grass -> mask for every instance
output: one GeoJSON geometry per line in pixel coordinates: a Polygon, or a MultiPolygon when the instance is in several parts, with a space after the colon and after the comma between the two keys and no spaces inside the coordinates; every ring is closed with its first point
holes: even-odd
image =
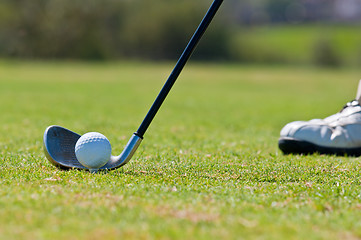
{"type": "Polygon", "coordinates": [[[80,133],[97,130],[110,138],[115,156],[119,154],[130,136],[140,123],[170,71],[172,64],[130,63],[28,62],[0,61],[0,132],[0,239],[246,239],[357,239],[361,237],[360,170],[360,158],[314,155],[306,156],[284,155],[276,148],[280,129],[289,121],[322,117],[335,113],[354,96],[360,74],[360,69],[324,69],[271,66],[248,66],[233,64],[192,64],[188,65],[147,132],[144,140],[133,159],[121,169],[97,174],[80,171],[61,171],[52,166],[45,158],[42,148],[42,135],[47,125],[58,124],[80,133]]]}
{"type": "Polygon", "coordinates": [[[345,65],[360,66],[361,60],[359,56],[361,51],[361,36],[358,31],[359,25],[312,24],[312,25],[303,24],[299,25],[295,24],[291,25],[267,26],[246,28],[240,31],[236,39],[233,47],[235,56],[243,56],[244,60],[259,62],[266,61],[270,62],[275,61],[294,63],[312,64],[315,60],[316,56],[316,46],[323,44],[329,44],[339,61],[345,65]]]}

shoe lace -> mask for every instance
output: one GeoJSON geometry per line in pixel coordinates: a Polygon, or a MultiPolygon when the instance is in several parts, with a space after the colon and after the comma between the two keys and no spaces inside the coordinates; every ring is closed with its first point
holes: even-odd
{"type": "Polygon", "coordinates": [[[341,112],[345,109],[349,107],[353,107],[360,106],[360,104],[357,100],[353,99],[355,100],[352,100],[346,103],[340,111],[341,112]]]}

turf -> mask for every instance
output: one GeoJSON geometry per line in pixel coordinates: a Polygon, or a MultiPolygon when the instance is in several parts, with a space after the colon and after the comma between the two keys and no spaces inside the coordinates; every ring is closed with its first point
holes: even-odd
{"type": "Polygon", "coordinates": [[[118,155],[132,133],[136,130],[173,66],[171,63],[149,63],[123,62],[105,63],[0,61],[0,98],[0,159],[0,239],[276,239],[357,239],[361,237],[361,225],[360,158],[313,155],[308,156],[284,155],[277,148],[278,132],[288,121],[323,117],[335,113],[354,96],[361,73],[359,69],[324,69],[271,66],[248,66],[233,64],[193,64],[188,65],[147,132],[144,140],[133,159],[121,169],[97,174],[81,171],[61,171],[52,166],[45,158],[42,147],[42,135],[48,125],[61,125],[79,133],[97,131],[106,135],[112,143],[114,155],[118,155]]]}
{"type": "Polygon", "coordinates": [[[293,25],[287,25],[256,27],[245,28],[240,30],[238,35],[234,40],[233,50],[235,56],[243,56],[244,60],[260,62],[265,61],[271,63],[275,61],[303,64],[313,64],[318,53],[317,49],[322,45],[329,44],[338,61],[345,65],[360,66],[361,61],[360,57],[361,48],[360,44],[361,36],[358,31],[360,27],[357,25],[337,25],[333,24],[329,25],[325,24],[300,25],[297,24],[293,25]]]}

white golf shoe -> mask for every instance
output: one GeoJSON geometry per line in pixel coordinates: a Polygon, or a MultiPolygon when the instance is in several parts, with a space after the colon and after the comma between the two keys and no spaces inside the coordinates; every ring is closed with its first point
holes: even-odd
{"type": "Polygon", "coordinates": [[[297,154],[309,154],[317,152],[323,154],[330,154],[356,156],[361,156],[361,107],[359,101],[354,100],[346,104],[346,105],[340,112],[323,119],[315,119],[308,121],[297,121],[289,123],[281,130],[279,142],[279,148],[286,154],[294,153],[297,154]]]}

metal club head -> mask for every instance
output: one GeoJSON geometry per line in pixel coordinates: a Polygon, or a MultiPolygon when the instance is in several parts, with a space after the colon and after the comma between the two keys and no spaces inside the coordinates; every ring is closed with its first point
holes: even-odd
{"type": "MultiPolygon", "coordinates": [[[[43,139],[44,149],[45,154],[47,158],[52,164],[61,169],[88,169],[81,164],[80,164],[76,157],[75,152],[75,148],[76,142],[82,136],[65,128],[58,126],[49,126],[45,131],[43,139]]],[[[111,156],[111,157],[107,164],[100,168],[100,170],[110,170],[118,168],[126,164],[131,158],[140,144],[142,140],[138,135],[133,134],[123,151],[119,156],[111,156]]]]}

